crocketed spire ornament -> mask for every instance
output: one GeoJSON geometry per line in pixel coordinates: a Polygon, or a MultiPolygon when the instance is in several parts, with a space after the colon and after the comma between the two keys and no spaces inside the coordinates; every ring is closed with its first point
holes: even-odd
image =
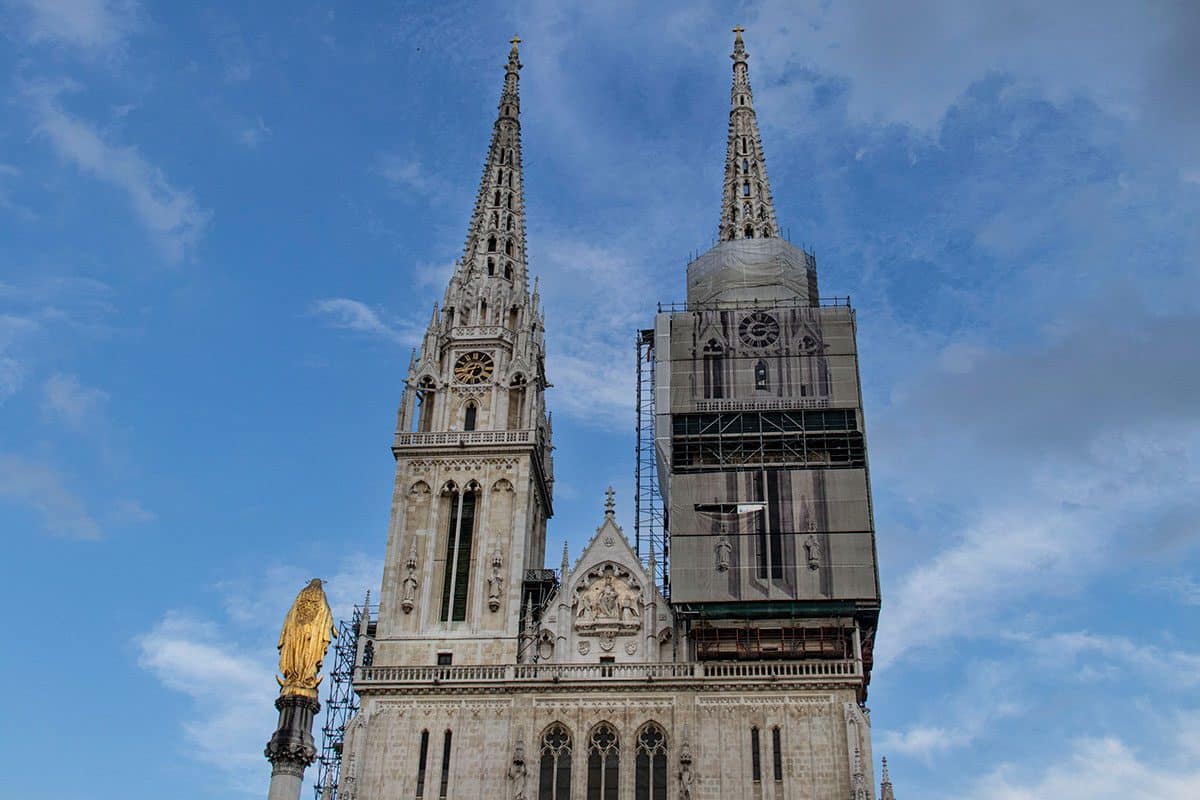
{"type": "Polygon", "coordinates": [[[736,35],[733,53],[733,80],[731,92],[731,106],[722,208],[719,238],[725,240],[772,237],[779,234],[765,164],[765,159],[753,103],[753,97],[748,75],[748,57],[742,37],[743,28],[739,26],[733,29],[736,35]]]}

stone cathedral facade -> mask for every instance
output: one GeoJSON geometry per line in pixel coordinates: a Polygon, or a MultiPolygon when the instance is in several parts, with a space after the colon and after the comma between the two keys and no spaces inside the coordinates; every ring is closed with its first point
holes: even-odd
{"type": "MultiPolygon", "coordinates": [[[[611,489],[597,528],[577,558],[546,568],[546,525],[553,512],[552,426],[546,408],[545,329],[536,280],[531,287],[526,250],[517,39],[513,44],[464,253],[409,367],[393,444],[396,472],[378,620],[364,628],[354,686],[362,705],[345,730],[338,797],[344,800],[441,800],[445,798],[635,800],[874,800],[876,796],[866,695],[879,597],[851,309],[817,299],[815,260],[779,237],[739,28],[732,57],[734,79],[719,245],[688,267],[688,304],[664,310],[655,321],[655,436],[670,539],[669,551],[641,560],[615,519],[611,489]],[[656,559],[668,559],[667,580],[656,582],[656,559]]],[[[885,766],[881,797],[892,797],[885,766]]]]}

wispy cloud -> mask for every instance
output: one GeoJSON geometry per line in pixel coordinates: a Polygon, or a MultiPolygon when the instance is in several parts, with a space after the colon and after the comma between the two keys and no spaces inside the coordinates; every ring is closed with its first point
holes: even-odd
{"type": "Polygon", "coordinates": [[[42,83],[28,86],[25,93],[35,117],[37,134],[46,139],[59,157],[82,171],[119,189],[127,196],[139,220],[168,260],[176,263],[192,251],[210,220],[212,213],[200,207],[191,192],[173,186],[162,171],[144,158],[135,147],[108,143],[94,125],[66,111],[59,100],[63,92],[77,87],[69,83],[50,84],[42,83]]]}
{"type": "Polygon", "coordinates": [[[373,170],[394,188],[424,199],[442,203],[450,196],[452,189],[445,181],[418,160],[414,158],[393,153],[382,153],[377,156],[373,170]]]}
{"type": "Polygon", "coordinates": [[[41,517],[44,531],[51,535],[65,538],[91,540],[102,538],[103,533],[101,527],[88,511],[84,502],[66,486],[60,473],[48,465],[13,454],[0,454],[0,497],[33,510],[41,517]]]}
{"type": "Polygon", "coordinates": [[[102,390],[82,385],[76,376],[62,373],[55,373],[46,380],[43,386],[43,411],[48,417],[59,420],[72,429],[81,430],[95,421],[95,418],[108,398],[108,394],[102,390]]]}
{"type": "Polygon", "coordinates": [[[139,5],[133,0],[9,0],[10,4],[20,10],[24,17],[25,31],[31,42],[67,45],[92,53],[109,52],[119,48],[139,26],[139,5]]]}
{"type": "Polygon", "coordinates": [[[243,145],[251,149],[257,148],[262,143],[271,136],[272,131],[265,123],[262,117],[258,116],[254,122],[240,129],[237,134],[238,141],[243,145]]]}
{"type": "Polygon", "coordinates": [[[362,302],[348,298],[325,298],[315,302],[311,312],[322,319],[331,327],[369,335],[403,344],[417,344],[421,338],[421,332],[412,323],[405,321],[386,321],[381,313],[362,302]]]}

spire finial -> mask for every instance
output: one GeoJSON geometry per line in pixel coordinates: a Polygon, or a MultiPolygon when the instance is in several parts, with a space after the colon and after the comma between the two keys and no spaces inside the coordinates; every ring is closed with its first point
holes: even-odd
{"type": "Polygon", "coordinates": [[[740,25],[732,29],[736,35],[733,53],[733,78],[724,188],[718,238],[723,241],[747,238],[766,238],[778,236],[778,229],[765,164],[762,144],[755,113],[748,71],[748,58],[742,36],[743,29],[740,25]]]}
{"type": "Polygon", "coordinates": [[[509,41],[512,46],[512,51],[515,52],[518,50],[518,46],[522,41],[518,35],[514,34],[514,37],[509,41]]]}
{"type": "Polygon", "coordinates": [[[611,517],[615,515],[615,491],[611,485],[606,489],[605,512],[606,517],[611,517]]]}

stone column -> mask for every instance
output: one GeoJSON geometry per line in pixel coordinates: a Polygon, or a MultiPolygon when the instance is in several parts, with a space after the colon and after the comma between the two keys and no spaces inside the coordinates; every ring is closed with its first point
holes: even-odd
{"type": "Polygon", "coordinates": [[[319,709],[319,704],[316,699],[293,694],[279,696],[274,703],[280,714],[277,729],[266,746],[265,757],[273,764],[268,800],[299,800],[300,796],[304,771],[316,759],[316,748],[311,731],[314,718],[319,709]]]}

